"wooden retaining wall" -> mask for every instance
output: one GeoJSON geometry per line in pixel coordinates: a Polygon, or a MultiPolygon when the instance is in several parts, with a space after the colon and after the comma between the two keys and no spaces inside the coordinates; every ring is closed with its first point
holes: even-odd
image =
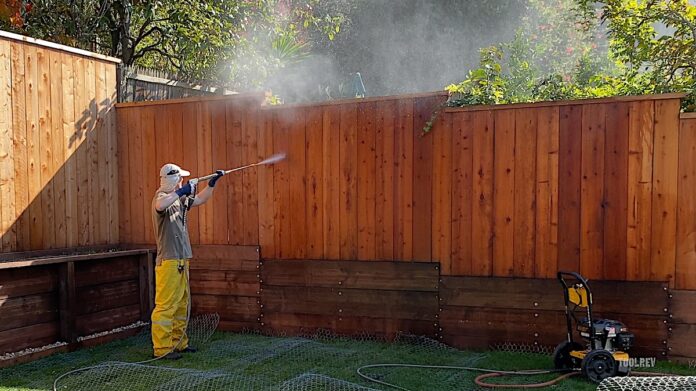
{"type": "Polygon", "coordinates": [[[113,106],[116,101],[116,59],[0,31],[0,252],[35,250],[118,243],[118,207],[116,191],[117,182],[115,115],[113,106]]]}
{"type": "Polygon", "coordinates": [[[190,264],[190,279],[192,299],[192,314],[199,314],[219,313],[220,317],[219,329],[226,331],[256,330],[260,322],[261,307],[259,299],[261,290],[259,246],[222,246],[210,245],[208,246],[194,246],[193,250],[194,258],[190,264]]]}
{"type": "MultiPolygon", "coordinates": [[[[128,325],[140,320],[148,322],[153,304],[152,278],[153,252],[149,250],[123,250],[79,255],[65,254],[42,255],[30,258],[0,261],[0,355],[16,352],[28,348],[37,348],[58,342],[66,342],[69,349],[90,345],[91,341],[82,338],[97,333],[128,325]]],[[[12,365],[17,360],[0,360],[0,366],[12,365]]]]}

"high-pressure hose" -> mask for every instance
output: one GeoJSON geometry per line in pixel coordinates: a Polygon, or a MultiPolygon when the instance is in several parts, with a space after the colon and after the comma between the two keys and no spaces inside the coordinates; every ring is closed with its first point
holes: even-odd
{"type": "MultiPolygon", "coordinates": [[[[581,371],[577,369],[570,371],[566,369],[536,370],[525,370],[511,371],[472,367],[407,364],[372,364],[363,366],[357,369],[357,374],[365,380],[403,391],[412,391],[406,388],[371,377],[361,372],[365,369],[374,368],[411,368],[432,369],[463,370],[477,372],[482,372],[482,374],[476,377],[474,381],[479,387],[488,388],[508,388],[523,389],[542,388],[551,386],[561,381],[573,376],[580,375],[581,371]],[[536,383],[511,384],[493,383],[488,383],[483,380],[490,378],[506,376],[531,376],[552,373],[564,373],[561,375],[548,381],[536,383]]],[[[634,372],[630,372],[630,376],[674,376],[674,374],[657,372],[634,372]]]]}

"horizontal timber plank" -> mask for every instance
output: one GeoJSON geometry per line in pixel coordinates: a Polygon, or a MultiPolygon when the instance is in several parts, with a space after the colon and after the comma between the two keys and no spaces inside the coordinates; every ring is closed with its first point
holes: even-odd
{"type": "MultiPolygon", "coordinates": [[[[678,290],[673,290],[670,292],[672,296],[670,304],[670,312],[672,315],[672,323],[685,323],[696,324],[696,291],[678,290]]],[[[694,337],[696,340],[696,335],[694,337]]]]}
{"type": "Polygon", "coordinates": [[[32,295],[6,299],[0,299],[0,331],[24,327],[36,324],[57,321],[58,309],[57,295],[48,293],[48,294],[32,295]]]}
{"type": "Polygon", "coordinates": [[[378,261],[373,262],[351,261],[278,260],[280,261],[265,261],[261,268],[261,277],[264,285],[286,286],[329,287],[339,287],[346,289],[403,290],[408,291],[437,291],[439,274],[438,265],[431,263],[378,261]]]}
{"type": "Polygon", "coordinates": [[[669,342],[669,354],[672,355],[696,358],[696,324],[671,324],[672,330],[669,342]]]}
{"type": "Polygon", "coordinates": [[[253,271],[258,273],[259,267],[259,261],[255,260],[237,260],[233,259],[225,260],[211,260],[194,258],[190,263],[190,268],[192,272],[196,270],[212,270],[216,271],[220,270],[224,271],[228,270],[235,271],[253,271]]]}
{"type": "Polygon", "coordinates": [[[196,314],[211,313],[218,313],[222,319],[226,320],[241,321],[256,321],[261,311],[257,298],[251,297],[213,295],[204,295],[198,294],[192,296],[192,312],[196,314]]]}
{"type": "MultiPolygon", "coordinates": [[[[442,277],[440,293],[443,305],[540,310],[563,310],[563,291],[559,281],[551,279],[532,279],[473,277],[442,277]]],[[[668,304],[668,294],[665,283],[654,282],[590,281],[589,285],[593,294],[593,309],[599,312],[630,313],[650,315],[664,315],[668,304]]]]}
{"type": "Polygon", "coordinates": [[[392,338],[402,333],[434,337],[437,329],[434,322],[425,321],[355,317],[338,317],[323,315],[297,314],[286,313],[271,313],[263,317],[263,329],[269,331],[283,332],[294,335],[310,334],[319,330],[329,330],[337,335],[348,336],[362,336],[369,335],[392,338]]]}
{"type": "Polygon", "coordinates": [[[87,263],[75,264],[75,281],[78,288],[86,286],[100,285],[107,283],[128,280],[137,280],[139,277],[139,261],[138,257],[125,257],[125,258],[110,260],[103,260],[87,263]]]}
{"type": "Polygon", "coordinates": [[[201,282],[208,281],[224,281],[248,283],[259,283],[259,275],[258,271],[221,270],[195,269],[190,271],[190,279],[201,282]]]}
{"type": "Polygon", "coordinates": [[[257,282],[250,283],[246,282],[232,281],[205,281],[197,280],[192,278],[190,283],[191,285],[191,293],[194,295],[210,295],[233,296],[237,296],[256,297],[260,296],[260,284],[257,282]]]}
{"type": "Polygon", "coordinates": [[[257,261],[260,259],[258,246],[242,246],[220,245],[195,245],[192,247],[193,259],[192,263],[198,260],[246,260],[257,261]]]}
{"type": "Polygon", "coordinates": [[[278,287],[271,286],[267,287],[263,287],[261,293],[261,301],[264,313],[291,313],[304,314],[327,315],[334,315],[338,314],[338,289],[332,288],[283,287],[278,287]]]}
{"type": "Polygon", "coordinates": [[[135,304],[140,302],[139,282],[135,280],[121,281],[99,285],[91,285],[77,289],[76,302],[79,303],[78,308],[74,311],[78,315],[82,315],[135,304]]]}
{"type": "Polygon", "coordinates": [[[47,256],[43,256],[29,259],[25,258],[21,258],[17,259],[0,261],[0,270],[5,269],[9,269],[56,264],[60,263],[84,261],[90,261],[122,257],[135,256],[149,253],[152,250],[142,249],[134,249],[136,250],[131,250],[99,252],[88,254],[65,255],[47,256]]]}
{"type": "Polygon", "coordinates": [[[0,270],[0,299],[52,292],[57,291],[58,285],[58,270],[53,266],[42,266],[42,267],[0,270]]]}
{"type": "Polygon", "coordinates": [[[262,288],[261,301],[264,306],[264,313],[278,312],[307,314],[378,318],[422,320],[434,321],[437,317],[438,299],[435,293],[427,292],[344,289],[307,287],[279,287],[272,286],[262,288]]]}

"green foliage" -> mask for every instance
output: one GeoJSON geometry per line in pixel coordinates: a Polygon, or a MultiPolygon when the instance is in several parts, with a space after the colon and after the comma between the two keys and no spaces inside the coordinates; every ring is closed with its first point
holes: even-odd
{"type": "Polygon", "coordinates": [[[314,7],[320,0],[270,0],[248,1],[224,0],[188,0],[174,1],[152,0],[14,0],[32,6],[17,19],[16,12],[0,12],[0,26],[27,35],[99,52],[120,58],[127,65],[133,64],[170,71],[192,79],[208,79],[234,87],[249,88],[260,85],[269,74],[305,56],[310,45],[303,39],[308,33],[315,30],[332,37],[340,31],[342,16],[314,13],[314,7]],[[11,21],[5,14],[16,16],[11,21]]]}
{"type": "Polygon", "coordinates": [[[530,0],[527,14],[513,41],[483,49],[479,68],[470,71],[467,78],[460,83],[446,88],[452,95],[449,104],[455,106],[474,104],[512,103],[673,92],[684,92],[689,95],[683,102],[683,110],[696,111],[696,8],[686,0],[607,0],[600,2],[600,9],[595,8],[595,2],[588,0],[530,0]]]}

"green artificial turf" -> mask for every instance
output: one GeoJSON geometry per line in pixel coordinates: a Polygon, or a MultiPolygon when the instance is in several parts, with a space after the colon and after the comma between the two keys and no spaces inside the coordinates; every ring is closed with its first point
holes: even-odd
{"type": "MultiPolygon", "coordinates": [[[[431,340],[416,338],[394,343],[388,343],[368,339],[320,338],[315,339],[271,337],[254,334],[237,334],[216,332],[198,353],[185,355],[183,359],[176,361],[158,361],[151,364],[157,368],[141,368],[136,372],[120,373],[121,367],[107,377],[98,370],[67,377],[63,385],[69,389],[100,390],[126,389],[130,391],[152,389],[154,385],[165,386],[161,389],[176,389],[175,385],[166,386],[176,374],[186,378],[210,374],[227,374],[244,379],[244,386],[238,385],[238,390],[277,389],[284,382],[293,381],[299,384],[303,374],[320,374],[336,379],[316,388],[297,388],[312,390],[349,390],[358,388],[338,380],[379,390],[389,390],[391,388],[362,380],[355,372],[360,366],[381,363],[400,363],[434,365],[469,366],[502,370],[543,369],[551,367],[551,357],[542,354],[499,352],[473,352],[448,349],[431,340]],[[184,368],[209,372],[183,373],[158,368],[166,367],[184,368]]],[[[19,390],[51,390],[54,379],[67,371],[108,361],[123,361],[134,362],[148,359],[151,354],[147,334],[79,351],[54,355],[37,361],[0,370],[0,391],[19,390]]],[[[411,390],[476,390],[473,380],[478,374],[470,371],[411,368],[373,368],[365,370],[366,374],[411,390]]],[[[595,390],[596,386],[577,376],[548,389],[559,390],[595,390]]],[[[660,361],[657,367],[650,370],[695,375],[696,370],[660,361]]],[[[549,380],[557,375],[552,375],[492,380],[499,382],[532,382],[549,380]]]]}

